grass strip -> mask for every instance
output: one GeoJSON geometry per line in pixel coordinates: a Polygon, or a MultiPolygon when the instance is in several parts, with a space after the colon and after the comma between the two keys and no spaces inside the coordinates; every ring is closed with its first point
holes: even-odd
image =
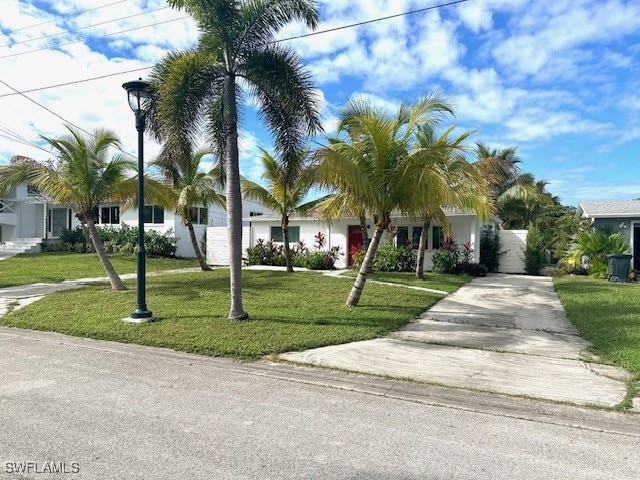
{"type": "Polygon", "coordinates": [[[351,287],[350,282],[312,272],[299,272],[292,274],[276,271],[244,271],[243,276],[243,304],[252,317],[249,322],[231,323],[227,320],[229,304],[229,269],[217,269],[212,271],[147,278],[147,305],[158,318],[157,322],[140,325],[123,324],[120,320],[129,315],[136,303],[135,282],[126,282],[131,290],[113,293],[106,285],[94,285],[83,289],[54,293],[39,301],[0,318],[0,325],[57,332],[77,336],[162,347],[212,356],[228,356],[244,359],[255,359],[268,354],[299,350],[380,337],[413,320],[442,297],[437,294],[376,284],[367,284],[358,308],[348,307],[344,304],[351,287]]]}
{"type": "Polygon", "coordinates": [[[599,279],[566,276],[554,278],[554,285],[569,319],[577,328],[581,336],[593,344],[594,352],[605,360],[628,369],[634,374],[636,379],[640,378],[640,283],[612,283],[599,279]]]}
{"type": "MultiPolygon", "coordinates": [[[[85,254],[52,252],[37,254],[22,254],[0,261],[0,288],[35,283],[54,283],[81,278],[92,277],[105,277],[106,273],[96,253],[85,254]]],[[[196,259],[154,258],[147,258],[146,263],[146,270],[149,272],[183,268],[198,267],[196,259]]],[[[132,273],[136,271],[138,258],[134,255],[122,254],[110,255],[111,261],[118,274],[132,273]]]]}

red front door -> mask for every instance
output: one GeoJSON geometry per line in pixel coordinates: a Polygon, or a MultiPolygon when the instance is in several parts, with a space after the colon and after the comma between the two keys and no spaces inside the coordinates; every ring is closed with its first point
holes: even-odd
{"type": "Polygon", "coordinates": [[[348,258],[348,266],[353,266],[353,254],[357,252],[362,246],[364,242],[362,231],[362,227],[359,225],[349,225],[348,228],[348,243],[349,247],[348,258]]]}

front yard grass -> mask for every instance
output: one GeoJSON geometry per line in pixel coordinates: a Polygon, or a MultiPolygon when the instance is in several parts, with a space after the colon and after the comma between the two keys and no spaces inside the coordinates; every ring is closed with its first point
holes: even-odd
{"type": "MultiPolygon", "coordinates": [[[[455,291],[465,284],[471,281],[471,277],[467,275],[439,274],[431,272],[424,272],[424,280],[417,279],[414,272],[375,272],[367,275],[367,279],[385,282],[433,289],[445,291],[451,293],[455,291]]],[[[342,275],[355,278],[357,274],[357,270],[349,270],[342,275]]]]}
{"type": "MultiPolygon", "coordinates": [[[[96,253],[85,254],[52,252],[37,254],[23,254],[0,261],[0,288],[5,287],[35,283],[55,283],[67,280],[90,277],[105,277],[106,273],[96,253]]],[[[146,262],[146,270],[150,272],[164,270],[197,267],[199,263],[194,259],[148,258],[146,262]]],[[[137,265],[137,257],[133,255],[116,254],[110,256],[111,261],[118,274],[132,273],[136,271],[137,265]]]]}
{"type": "Polygon", "coordinates": [[[604,280],[585,277],[566,277],[554,277],[554,285],[569,319],[577,328],[581,336],[593,344],[595,352],[605,360],[612,362],[633,372],[636,378],[640,378],[640,283],[610,283],[604,280]]]}
{"type": "Polygon", "coordinates": [[[0,318],[0,325],[57,332],[77,336],[162,347],[213,356],[229,356],[245,359],[255,359],[264,355],[374,338],[384,335],[417,318],[419,314],[443,297],[438,294],[377,284],[368,284],[358,307],[346,307],[345,302],[352,284],[343,279],[327,277],[315,272],[299,272],[288,274],[278,271],[243,271],[243,302],[252,319],[248,322],[230,323],[227,319],[229,304],[229,269],[217,269],[211,272],[200,272],[147,278],[147,306],[159,318],[157,322],[140,325],[125,324],[120,321],[136,307],[135,281],[126,282],[130,290],[123,292],[114,292],[104,285],[93,285],[82,289],[55,293],[19,310],[0,318]]]}

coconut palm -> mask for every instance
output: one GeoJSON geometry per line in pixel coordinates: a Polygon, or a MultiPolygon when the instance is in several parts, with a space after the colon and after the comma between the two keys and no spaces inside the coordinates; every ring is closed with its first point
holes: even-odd
{"type": "Polygon", "coordinates": [[[27,183],[36,187],[47,197],[74,210],[78,219],[86,225],[93,245],[106,271],[113,290],[126,290],[125,286],[113,267],[105,251],[96,229],[95,209],[101,204],[111,201],[129,199],[135,196],[137,181],[131,174],[137,169],[135,164],[119,155],[110,156],[111,148],[120,148],[120,142],[114,133],[105,129],[97,129],[90,135],[85,136],[79,131],[67,126],[70,133],[60,139],[41,137],[51,146],[57,157],[54,161],[45,164],[32,160],[24,161],[4,167],[0,176],[0,197],[13,186],[23,183],[27,183]]]}
{"type": "Polygon", "coordinates": [[[276,153],[286,163],[296,156],[310,134],[321,128],[316,103],[317,96],[309,75],[304,69],[300,59],[291,49],[274,41],[278,31],[290,21],[301,21],[311,28],[318,26],[318,2],[310,0],[169,0],[170,5],[186,11],[193,17],[202,33],[197,45],[193,49],[168,54],[155,67],[151,77],[151,94],[149,118],[152,131],[167,142],[172,150],[184,147],[186,139],[193,144],[202,131],[202,124],[206,119],[207,131],[216,155],[224,165],[229,235],[231,304],[229,320],[241,320],[249,318],[242,305],[241,272],[242,258],[242,203],[240,187],[238,138],[239,107],[244,92],[250,94],[274,139],[276,153]]]}
{"type": "Polygon", "coordinates": [[[243,196],[248,199],[253,200],[269,208],[280,215],[287,272],[293,272],[292,254],[290,249],[288,228],[290,216],[295,212],[304,215],[323,199],[302,203],[313,184],[313,170],[309,167],[306,154],[300,154],[298,161],[290,161],[287,165],[277,161],[273,155],[262,149],[261,159],[264,171],[262,177],[266,183],[266,188],[245,178],[240,179],[243,196]]]}
{"type": "Polygon", "coordinates": [[[159,169],[164,178],[171,183],[174,196],[173,206],[175,213],[182,219],[182,224],[186,226],[189,232],[191,242],[197,259],[202,270],[207,271],[211,269],[207,264],[199,247],[193,224],[195,207],[206,207],[215,203],[226,208],[224,197],[216,192],[217,183],[213,174],[200,171],[203,158],[212,152],[205,150],[200,150],[189,156],[178,155],[172,155],[164,148],[158,158],[150,164],[159,169]]]}
{"type": "Polygon", "coordinates": [[[432,124],[425,124],[420,127],[416,135],[416,143],[404,172],[416,183],[412,188],[421,203],[423,224],[418,247],[416,267],[416,277],[424,280],[424,259],[428,232],[431,222],[436,218],[446,229],[448,225],[445,209],[452,208],[473,212],[482,219],[489,218],[493,206],[490,195],[489,186],[481,171],[467,161],[464,154],[468,150],[464,142],[473,132],[465,132],[454,139],[448,138],[455,128],[449,127],[437,138],[432,124]]]}
{"type": "Polygon", "coordinates": [[[335,189],[335,195],[319,206],[318,211],[328,218],[351,213],[358,215],[363,211],[374,217],[375,229],[353,287],[347,301],[347,305],[356,306],[359,300],[382,236],[390,225],[392,211],[416,216],[423,213],[421,199],[412,188],[416,182],[407,169],[411,162],[412,149],[416,142],[416,135],[421,125],[432,124],[445,113],[453,113],[446,100],[436,95],[429,95],[421,98],[415,104],[402,104],[395,116],[377,110],[364,99],[356,98],[348,102],[342,109],[337,137],[328,139],[329,145],[318,152],[318,165],[317,179],[320,185],[335,189]]]}

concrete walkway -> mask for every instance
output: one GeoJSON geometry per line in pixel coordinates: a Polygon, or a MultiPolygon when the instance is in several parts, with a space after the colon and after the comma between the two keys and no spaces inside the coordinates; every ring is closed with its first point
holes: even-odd
{"type": "MultiPolygon", "coordinates": [[[[518,275],[491,275],[478,278],[442,300],[413,323],[385,338],[282,354],[281,359],[294,362],[458,387],[586,405],[613,407],[623,402],[627,391],[625,384],[632,377],[625,369],[594,363],[596,359],[587,351],[588,343],[580,338],[566,316],[549,278],[518,275]]],[[[637,399],[634,408],[640,411],[637,399]]]]}

